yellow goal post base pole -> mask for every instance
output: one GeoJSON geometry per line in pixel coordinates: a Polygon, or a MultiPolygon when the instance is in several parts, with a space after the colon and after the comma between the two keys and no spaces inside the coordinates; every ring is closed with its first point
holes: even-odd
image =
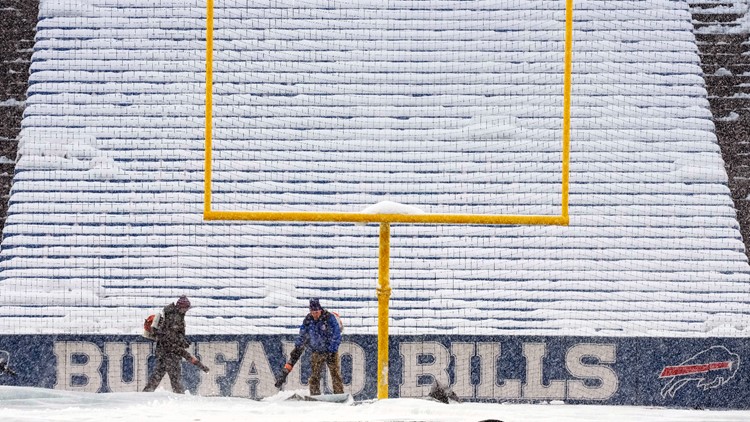
{"type": "Polygon", "coordinates": [[[384,222],[380,224],[379,245],[379,259],[377,295],[378,299],[378,351],[377,374],[377,399],[387,399],[389,395],[389,322],[389,303],[391,292],[389,280],[390,254],[390,223],[384,222]]]}

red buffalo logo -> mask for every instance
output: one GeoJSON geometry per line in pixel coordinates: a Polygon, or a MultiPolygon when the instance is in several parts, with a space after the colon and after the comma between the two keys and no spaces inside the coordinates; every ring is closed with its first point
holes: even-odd
{"type": "Polygon", "coordinates": [[[661,391],[662,397],[674,397],[677,391],[689,383],[695,381],[696,387],[705,390],[717,388],[725,384],[735,376],[740,364],[739,356],[731,352],[725,346],[713,346],[708,349],[700,352],[678,365],[664,367],[659,379],[670,379],[661,391]]]}

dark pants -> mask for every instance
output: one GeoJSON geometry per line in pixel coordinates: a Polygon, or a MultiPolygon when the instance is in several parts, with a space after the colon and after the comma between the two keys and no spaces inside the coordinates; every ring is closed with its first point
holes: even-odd
{"type": "Polygon", "coordinates": [[[331,375],[333,392],[336,394],[343,393],[343,383],[340,371],[339,354],[335,353],[331,354],[327,353],[321,353],[313,352],[311,359],[311,365],[312,373],[308,381],[310,393],[312,395],[320,395],[320,385],[321,377],[324,367],[327,366],[331,375]]]}
{"type": "Polygon", "coordinates": [[[181,378],[181,356],[177,354],[165,352],[159,353],[157,350],[157,358],[156,367],[146,386],[143,391],[146,392],[153,392],[157,387],[166,373],[169,377],[173,392],[181,394],[185,393],[181,378]]]}

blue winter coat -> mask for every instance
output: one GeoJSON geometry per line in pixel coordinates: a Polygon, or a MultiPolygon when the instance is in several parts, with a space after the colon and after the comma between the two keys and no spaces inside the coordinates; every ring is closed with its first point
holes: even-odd
{"type": "Polygon", "coordinates": [[[295,347],[300,347],[309,346],[313,352],[322,353],[337,353],[341,340],[341,329],[335,316],[324,309],[317,321],[309,313],[305,318],[300,328],[299,334],[295,342],[295,347]]]}

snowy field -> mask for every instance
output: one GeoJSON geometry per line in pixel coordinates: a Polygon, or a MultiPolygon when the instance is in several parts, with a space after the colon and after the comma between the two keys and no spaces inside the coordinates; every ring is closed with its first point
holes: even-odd
{"type": "Polygon", "coordinates": [[[742,422],[750,420],[750,411],[718,411],[671,409],[621,406],[584,406],[557,404],[480,404],[474,403],[446,404],[420,399],[394,399],[341,404],[293,401],[285,400],[292,392],[283,392],[262,401],[233,398],[182,396],[166,392],[146,393],[117,393],[103,394],[81,393],[34,388],[0,386],[0,417],[3,422],[22,421],[68,421],[72,422],[101,421],[146,421],[177,422],[198,421],[202,422],[253,421],[275,422],[288,421],[392,421],[457,422],[495,420],[510,422],[550,421],[559,422],[623,422],[627,421],[648,422],[700,422],[709,421],[742,422]]]}

